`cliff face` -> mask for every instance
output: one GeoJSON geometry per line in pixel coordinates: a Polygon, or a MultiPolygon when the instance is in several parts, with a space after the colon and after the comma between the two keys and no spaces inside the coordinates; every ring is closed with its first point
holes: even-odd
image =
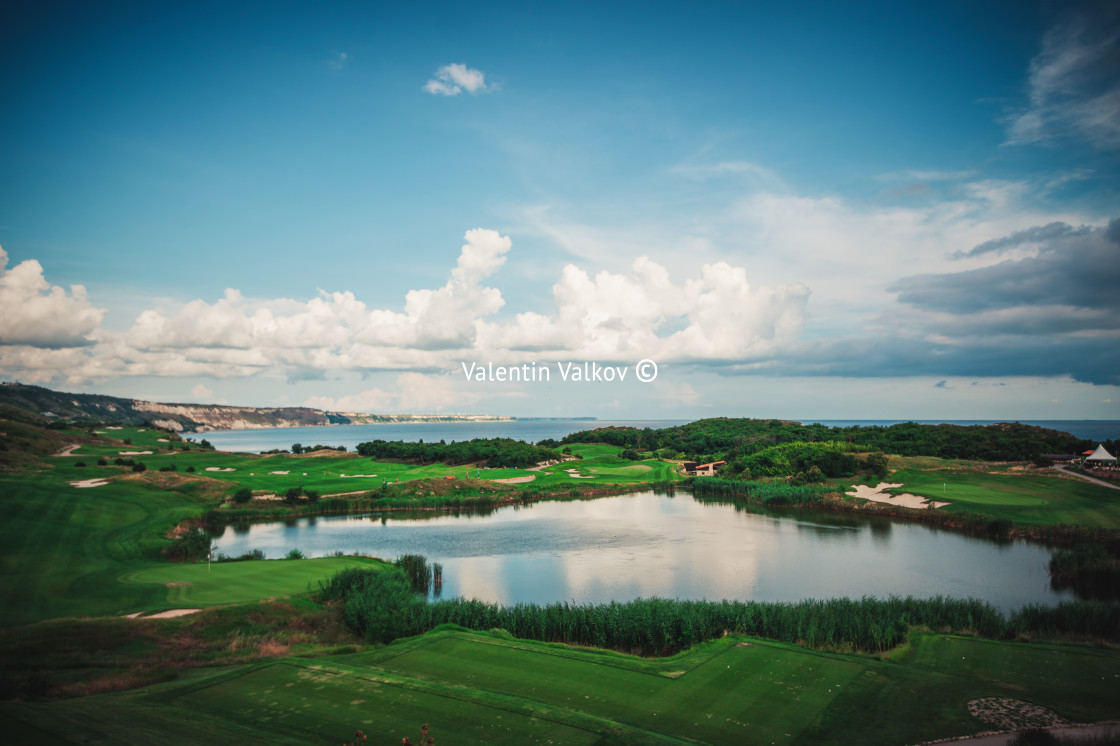
{"type": "Polygon", "coordinates": [[[51,418],[94,421],[121,425],[147,423],[170,430],[202,432],[219,429],[247,429],[328,425],[333,424],[369,424],[394,422],[507,420],[511,418],[482,415],[383,415],[345,412],[330,412],[304,407],[259,408],[255,407],[180,403],[160,403],[109,396],[58,392],[38,386],[5,383],[0,386],[0,404],[7,404],[51,418]]]}
{"type": "Polygon", "coordinates": [[[136,411],[160,417],[149,417],[155,425],[178,430],[184,428],[187,422],[193,423],[196,431],[216,429],[246,429],[280,427],[315,426],[332,424],[327,413],[316,409],[296,407],[276,408],[259,408],[217,405],[179,404],[157,403],[133,399],[132,404],[136,411]],[[166,423],[177,423],[178,427],[166,423]]]}

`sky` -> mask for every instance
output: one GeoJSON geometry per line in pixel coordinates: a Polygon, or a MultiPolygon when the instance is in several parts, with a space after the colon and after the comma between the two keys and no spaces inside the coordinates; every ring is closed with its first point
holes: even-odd
{"type": "Polygon", "coordinates": [[[314,407],[342,411],[658,419],[734,416],[837,419],[1120,419],[1120,7],[1113,2],[868,3],[428,3],[16,3],[4,10],[0,38],[0,379],[159,401],[314,407]],[[585,381],[561,374],[584,365],[616,369],[615,380],[585,381]],[[533,380],[499,380],[491,365],[533,380]]]}

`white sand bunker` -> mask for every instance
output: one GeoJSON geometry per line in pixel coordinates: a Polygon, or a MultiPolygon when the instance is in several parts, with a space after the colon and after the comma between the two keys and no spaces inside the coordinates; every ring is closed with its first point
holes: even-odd
{"type": "Polygon", "coordinates": [[[578,470],[574,469],[567,469],[565,473],[568,473],[569,477],[579,479],[589,479],[596,478],[592,475],[583,476],[579,474],[578,470]]]}
{"type": "Polygon", "coordinates": [[[232,467],[223,468],[219,467],[206,467],[204,471],[211,472],[231,472],[236,470],[232,467]]]}
{"type": "Polygon", "coordinates": [[[886,490],[895,489],[902,487],[901,483],[896,484],[888,483],[879,483],[875,488],[865,485],[854,485],[851,491],[844,493],[847,495],[876,502],[898,505],[905,507],[919,509],[931,507],[938,508],[950,504],[946,502],[930,501],[923,497],[907,493],[896,495],[887,494],[886,490]]]}
{"type": "MultiPolygon", "coordinates": [[[[349,475],[345,474],[340,474],[340,478],[373,478],[379,476],[376,474],[353,474],[349,475]]],[[[306,476],[306,474],[303,475],[306,476]]]]}
{"type": "Polygon", "coordinates": [[[158,441],[156,442],[160,442],[164,443],[169,442],[169,439],[165,438],[160,438],[156,440],[158,441]]]}
{"type": "Polygon", "coordinates": [[[514,484],[528,483],[536,479],[535,475],[526,476],[491,480],[489,480],[497,483],[514,484]]]}
{"type": "Polygon", "coordinates": [[[150,455],[154,452],[149,450],[143,451],[120,451],[118,455],[122,456],[150,455]]]}
{"type": "Polygon", "coordinates": [[[89,488],[102,486],[108,484],[110,480],[103,478],[94,478],[90,479],[69,482],[71,486],[79,488],[89,488]]]}
{"type": "Polygon", "coordinates": [[[198,608],[185,608],[183,609],[174,609],[143,616],[143,612],[139,612],[126,615],[126,618],[137,619],[161,619],[174,618],[196,613],[202,610],[198,608]]]}
{"type": "Polygon", "coordinates": [[[286,471],[273,471],[269,472],[270,474],[275,475],[288,475],[290,471],[284,470],[286,471]]]}

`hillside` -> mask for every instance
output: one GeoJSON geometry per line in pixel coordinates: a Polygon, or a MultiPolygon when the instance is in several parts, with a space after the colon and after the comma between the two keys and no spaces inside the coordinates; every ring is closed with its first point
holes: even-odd
{"type": "Polygon", "coordinates": [[[381,415],[347,412],[332,412],[306,407],[259,408],[255,407],[182,403],[162,403],[102,395],[58,392],[43,387],[13,383],[0,384],[0,404],[22,409],[50,419],[92,421],[123,425],[147,424],[172,430],[201,432],[218,429],[243,429],[418,421],[491,420],[511,419],[493,416],[467,416],[381,415]]]}

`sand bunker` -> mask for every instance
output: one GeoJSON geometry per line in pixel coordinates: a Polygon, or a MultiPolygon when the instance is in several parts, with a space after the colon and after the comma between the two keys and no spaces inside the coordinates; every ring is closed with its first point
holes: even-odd
{"type": "Polygon", "coordinates": [[[160,438],[156,440],[158,441],[156,442],[160,442],[164,443],[169,442],[169,439],[165,438],[160,438]]]}
{"type": "Polygon", "coordinates": [[[585,476],[579,474],[578,470],[574,469],[568,469],[564,471],[566,471],[571,478],[582,479],[591,479],[596,477],[591,475],[585,476]]]}
{"type": "Polygon", "coordinates": [[[865,485],[854,485],[851,491],[844,493],[850,496],[882,503],[897,505],[910,508],[923,509],[931,506],[936,509],[949,504],[948,502],[930,501],[923,497],[907,493],[896,495],[887,494],[886,490],[901,488],[903,484],[879,483],[875,488],[865,485]]]}
{"type": "Polygon", "coordinates": [[[288,475],[290,472],[286,470],[284,471],[273,471],[269,472],[270,474],[275,475],[288,475]]]}
{"type": "MultiPolygon", "coordinates": [[[[350,475],[344,474],[340,474],[340,478],[373,478],[379,476],[376,474],[354,474],[350,475]]],[[[306,476],[306,474],[303,475],[306,476]]]]}
{"type": "Polygon", "coordinates": [[[508,484],[521,484],[530,482],[536,479],[535,475],[530,475],[528,476],[517,477],[511,478],[497,479],[489,480],[493,482],[508,484]]]}
{"type": "Polygon", "coordinates": [[[94,478],[90,479],[69,482],[71,486],[79,488],[86,488],[102,486],[108,484],[110,480],[103,478],[94,478]]]}
{"type": "Polygon", "coordinates": [[[149,450],[143,451],[120,451],[118,455],[122,456],[150,455],[154,452],[149,450]]]}
{"type": "Polygon", "coordinates": [[[142,612],[135,614],[125,615],[129,618],[149,620],[147,619],[161,619],[174,618],[196,613],[202,610],[198,608],[186,608],[182,609],[174,609],[156,613],[145,616],[140,616],[142,612]]]}
{"type": "Polygon", "coordinates": [[[204,471],[213,472],[231,472],[236,470],[232,467],[223,468],[219,467],[206,467],[204,471]]]}

